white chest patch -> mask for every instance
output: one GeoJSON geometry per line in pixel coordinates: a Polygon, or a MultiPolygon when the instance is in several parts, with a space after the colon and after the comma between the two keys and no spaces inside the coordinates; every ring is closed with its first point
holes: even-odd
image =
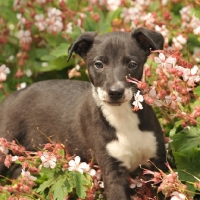
{"type": "Polygon", "coordinates": [[[150,164],[146,161],[151,158],[156,157],[157,144],[156,139],[153,132],[147,131],[142,131],[138,128],[139,120],[136,114],[132,111],[130,106],[128,102],[118,106],[110,106],[104,103],[101,108],[104,115],[107,120],[116,130],[118,140],[114,140],[107,144],[106,148],[109,154],[113,157],[119,160],[123,163],[123,166],[127,167],[131,171],[135,170],[139,165],[146,165],[150,164]]]}

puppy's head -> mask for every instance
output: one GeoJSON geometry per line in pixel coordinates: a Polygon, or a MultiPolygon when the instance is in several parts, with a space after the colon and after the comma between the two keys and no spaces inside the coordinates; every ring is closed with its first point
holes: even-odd
{"type": "Polygon", "coordinates": [[[100,35],[94,32],[88,32],[84,33],[70,46],[68,60],[69,60],[73,52],[78,54],[83,57],[86,62],[89,76],[90,80],[94,87],[95,96],[100,100],[111,105],[120,105],[123,103],[131,100],[133,96],[134,88],[131,84],[126,81],[126,76],[129,75],[141,81],[143,70],[143,66],[146,61],[149,54],[150,54],[150,50],[155,50],[162,49],[164,40],[161,34],[150,30],[145,28],[137,28],[133,33],[118,32],[108,33],[100,35]]]}

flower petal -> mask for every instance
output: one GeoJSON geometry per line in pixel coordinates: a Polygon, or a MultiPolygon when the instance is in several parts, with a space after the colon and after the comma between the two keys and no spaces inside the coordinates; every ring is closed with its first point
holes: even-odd
{"type": "Polygon", "coordinates": [[[69,164],[70,167],[75,167],[76,165],[75,161],[74,160],[70,160],[68,164],[69,164]]]}
{"type": "Polygon", "coordinates": [[[81,159],[80,158],[79,156],[76,156],[74,160],[75,160],[76,165],[78,165],[79,164],[81,159]]]}
{"type": "Polygon", "coordinates": [[[165,55],[163,53],[159,53],[159,58],[162,62],[165,61],[165,55]]]}
{"type": "Polygon", "coordinates": [[[83,162],[81,164],[80,162],[79,168],[83,169],[84,170],[88,169],[87,168],[87,163],[83,162]]]}

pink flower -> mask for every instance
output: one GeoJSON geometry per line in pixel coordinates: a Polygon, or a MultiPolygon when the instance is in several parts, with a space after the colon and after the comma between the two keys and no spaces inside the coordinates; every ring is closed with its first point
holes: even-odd
{"type": "Polygon", "coordinates": [[[7,155],[4,161],[4,164],[8,169],[11,165],[12,161],[12,157],[9,153],[9,155],[7,155]]]}
{"type": "Polygon", "coordinates": [[[131,104],[135,106],[134,109],[136,111],[140,109],[143,109],[143,105],[142,107],[141,101],[142,103],[144,99],[142,95],[141,96],[139,89],[136,94],[134,94],[135,101],[131,104]]]}
{"type": "Polygon", "coordinates": [[[86,163],[84,162],[81,163],[80,160],[81,160],[79,156],[77,156],[73,159],[75,160],[70,160],[68,164],[69,164],[68,170],[71,171],[78,171],[83,174],[83,172],[85,172],[88,167],[86,163]]]}
{"type": "Polygon", "coordinates": [[[7,74],[11,73],[10,72],[10,70],[7,66],[6,68],[6,65],[4,64],[0,66],[0,82],[2,82],[6,80],[7,78],[7,74]]]}
{"type": "Polygon", "coordinates": [[[57,167],[56,166],[56,162],[57,160],[56,157],[52,154],[47,153],[49,152],[43,152],[43,155],[41,156],[42,164],[45,168],[50,168],[48,167],[53,168],[57,167]]]}
{"type": "Polygon", "coordinates": [[[171,197],[172,195],[171,200],[185,200],[186,198],[187,197],[183,194],[176,191],[175,191],[171,193],[171,197]]]}

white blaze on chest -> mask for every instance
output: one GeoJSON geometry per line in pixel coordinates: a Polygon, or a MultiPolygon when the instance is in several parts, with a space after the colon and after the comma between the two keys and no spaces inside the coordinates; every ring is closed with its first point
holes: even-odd
{"type": "Polygon", "coordinates": [[[123,163],[123,166],[125,166],[131,171],[135,170],[140,164],[148,165],[150,163],[146,162],[151,158],[156,157],[157,144],[156,139],[153,132],[147,131],[141,131],[138,126],[139,122],[137,115],[132,111],[130,106],[128,102],[119,106],[110,106],[105,104],[101,107],[104,115],[107,120],[116,130],[116,134],[118,139],[112,141],[105,146],[109,154],[123,163]]]}

